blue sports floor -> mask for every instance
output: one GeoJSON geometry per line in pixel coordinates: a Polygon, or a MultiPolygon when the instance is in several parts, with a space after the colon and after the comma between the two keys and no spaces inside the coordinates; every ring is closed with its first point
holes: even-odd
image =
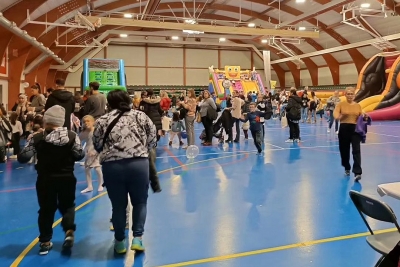
{"type": "MultiPolygon", "coordinates": [[[[326,132],[326,122],[314,124],[301,124],[301,136],[303,141],[298,145],[283,142],[288,138],[288,129],[281,129],[278,121],[267,121],[264,156],[258,157],[251,139],[225,147],[216,145],[204,148],[200,146],[200,140],[196,137],[200,150],[199,156],[190,162],[186,157],[185,150],[167,146],[167,140],[163,140],[159,146],[157,163],[163,190],[160,194],[150,194],[144,240],[147,252],[136,256],[130,250],[126,256],[116,257],[113,252],[113,233],[109,231],[109,220],[111,213],[111,205],[106,193],[79,194],[86,186],[83,167],[76,163],[77,189],[76,242],[71,255],[63,255],[59,252],[64,238],[57,215],[53,242],[55,248],[46,256],[38,256],[37,204],[35,188],[36,174],[33,165],[23,165],[11,160],[0,166],[0,266],[34,267],[39,266],[84,266],[108,267],[121,266],[172,267],[185,266],[208,267],[256,267],[260,266],[295,267],[366,267],[373,266],[379,257],[366,243],[365,238],[367,229],[348,196],[348,191],[352,189],[380,198],[376,192],[377,184],[400,181],[400,122],[378,122],[369,128],[367,143],[362,145],[362,155],[363,177],[360,183],[354,183],[353,178],[344,177],[338,152],[337,134],[326,132]]],[[[400,201],[384,196],[384,201],[391,205],[395,212],[400,215],[400,201]]],[[[373,229],[387,229],[394,226],[372,222],[373,229]]],[[[202,125],[196,124],[196,136],[200,134],[202,125]]]]}

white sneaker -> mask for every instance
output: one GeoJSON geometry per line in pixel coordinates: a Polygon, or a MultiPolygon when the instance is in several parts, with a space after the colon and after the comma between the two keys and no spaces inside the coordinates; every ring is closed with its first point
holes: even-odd
{"type": "Polygon", "coordinates": [[[338,134],[338,131],[334,132],[337,134],[338,134]]]}
{"type": "Polygon", "coordinates": [[[289,143],[293,142],[293,139],[289,139],[285,141],[285,143],[289,143]]]}
{"type": "Polygon", "coordinates": [[[327,131],[329,134],[331,132],[329,128],[328,127],[327,131]]]}
{"type": "Polygon", "coordinates": [[[17,159],[17,155],[12,155],[8,158],[13,159],[17,159]]]}

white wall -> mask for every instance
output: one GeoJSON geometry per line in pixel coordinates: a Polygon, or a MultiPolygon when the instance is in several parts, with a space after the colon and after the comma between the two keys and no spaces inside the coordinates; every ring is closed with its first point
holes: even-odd
{"type": "Polygon", "coordinates": [[[339,75],[340,83],[341,84],[356,84],[358,79],[358,73],[355,64],[345,64],[339,66],[340,76],[339,75]]]}
{"type": "Polygon", "coordinates": [[[333,84],[333,80],[329,67],[321,67],[323,68],[318,68],[318,85],[331,85],[333,84]]]}
{"type": "Polygon", "coordinates": [[[13,107],[7,107],[8,101],[8,82],[9,81],[5,80],[0,79],[0,84],[2,87],[2,94],[1,103],[4,103],[6,106],[7,110],[9,110],[13,107]]]}
{"type": "MultiPolygon", "coordinates": [[[[223,69],[225,65],[239,65],[242,70],[249,70],[254,66],[266,83],[262,61],[254,52],[252,57],[251,51],[246,51],[214,50],[187,48],[147,47],[116,45],[111,45],[106,48],[106,51],[102,51],[95,56],[95,58],[104,58],[104,54],[107,58],[124,59],[128,85],[167,85],[208,86],[208,67],[212,65],[216,68],[223,69]]],[[[80,82],[82,69],[79,69],[77,72],[69,74],[66,81],[67,86],[79,86],[80,82]]],[[[272,79],[278,81],[276,73],[272,70],[272,79]]]]}

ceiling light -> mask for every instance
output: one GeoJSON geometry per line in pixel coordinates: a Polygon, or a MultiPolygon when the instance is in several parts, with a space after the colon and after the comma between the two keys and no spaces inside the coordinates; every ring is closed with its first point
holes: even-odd
{"type": "Polygon", "coordinates": [[[300,31],[303,31],[307,29],[305,28],[307,27],[301,26],[297,29],[300,31]]]}
{"type": "Polygon", "coordinates": [[[126,34],[121,34],[119,35],[121,38],[125,38],[129,36],[126,34]]]}
{"type": "Polygon", "coordinates": [[[131,14],[124,14],[124,18],[133,18],[133,15],[131,14]]]}
{"type": "Polygon", "coordinates": [[[306,1],[304,0],[296,0],[296,3],[304,3],[306,1]]]}
{"type": "Polygon", "coordinates": [[[190,24],[196,24],[196,21],[192,19],[187,19],[186,18],[185,23],[190,24]]]}
{"type": "Polygon", "coordinates": [[[255,23],[250,23],[249,22],[248,27],[255,27],[255,23]]]}
{"type": "Polygon", "coordinates": [[[363,3],[359,6],[362,8],[369,8],[370,7],[370,3],[363,3]]]}
{"type": "Polygon", "coordinates": [[[268,43],[268,40],[264,39],[260,41],[263,43],[268,43]]]}
{"type": "Polygon", "coordinates": [[[222,37],[218,39],[220,40],[218,41],[222,42],[226,41],[226,38],[222,37]]]}
{"type": "Polygon", "coordinates": [[[182,30],[183,33],[192,34],[204,34],[204,32],[200,31],[186,30],[182,30]]]}
{"type": "Polygon", "coordinates": [[[171,39],[174,40],[179,40],[179,37],[177,36],[172,36],[171,39]]]}

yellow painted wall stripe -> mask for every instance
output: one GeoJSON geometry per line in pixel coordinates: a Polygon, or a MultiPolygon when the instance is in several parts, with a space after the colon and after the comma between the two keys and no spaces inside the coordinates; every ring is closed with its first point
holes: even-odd
{"type": "MultiPolygon", "coordinates": [[[[226,156],[219,157],[193,162],[188,163],[183,165],[174,167],[158,172],[159,174],[163,173],[187,166],[205,162],[219,159],[226,158],[248,154],[253,154],[256,152],[250,152],[248,153],[238,154],[234,154],[226,156]]],[[[17,267],[21,263],[24,258],[29,252],[34,247],[38,244],[39,240],[40,239],[36,238],[28,245],[14,261],[10,266],[11,267],[17,267]]],[[[77,211],[97,199],[107,194],[107,192],[104,192],[86,201],[78,206],[77,206],[75,210],[77,211]]],[[[61,218],[54,222],[52,227],[54,228],[61,223],[62,218],[61,218]]]]}
{"type": "MultiPolygon", "coordinates": [[[[326,243],[340,241],[362,237],[368,236],[371,234],[368,232],[361,233],[341,236],[323,239],[309,241],[287,245],[269,248],[251,251],[219,256],[213,257],[196,260],[184,262],[165,265],[159,266],[157,267],[181,267],[194,265],[207,263],[214,262],[239,258],[268,253],[285,250],[309,246],[326,243]]],[[[375,234],[387,233],[397,231],[396,227],[388,229],[374,231],[375,234]]]]}

